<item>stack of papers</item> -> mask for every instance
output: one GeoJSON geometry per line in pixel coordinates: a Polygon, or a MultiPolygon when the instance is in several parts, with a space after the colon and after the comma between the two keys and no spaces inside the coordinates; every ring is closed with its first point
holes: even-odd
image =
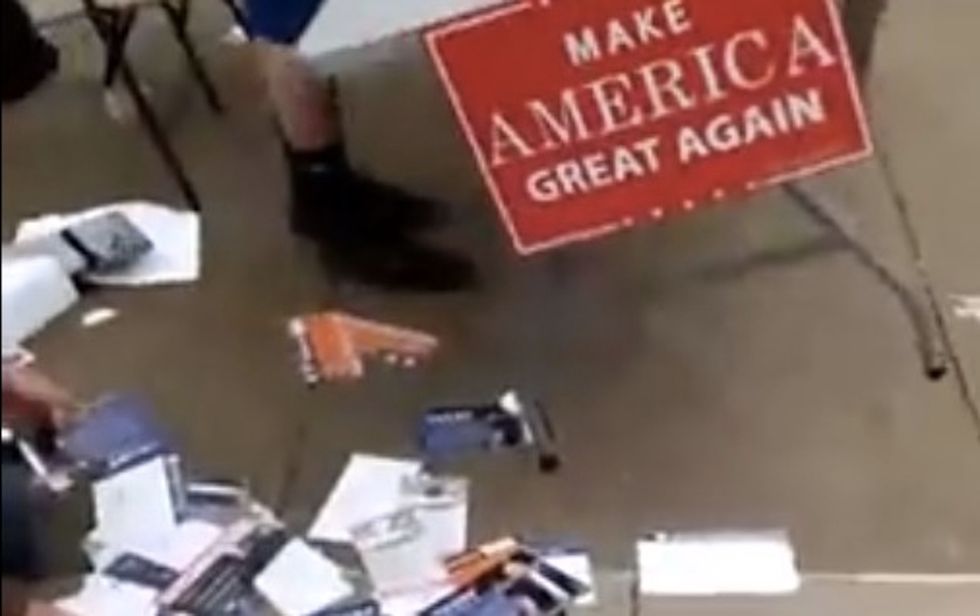
{"type": "Polygon", "coordinates": [[[421,461],[394,459],[356,453],[351,458],[308,532],[310,539],[333,542],[353,543],[358,549],[376,590],[382,596],[386,607],[401,613],[406,605],[429,604],[433,596],[442,596],[447,589],[440,587],[447,578],[443,558],[464,551],[467,541],[467,482],[458,479],[429,477],[423,474],[421,461]]]}

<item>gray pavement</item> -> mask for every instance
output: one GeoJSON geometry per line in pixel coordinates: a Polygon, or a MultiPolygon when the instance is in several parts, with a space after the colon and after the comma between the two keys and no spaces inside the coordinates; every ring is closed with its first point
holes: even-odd
{"type": "MultiPolygon", "coordinates": [[[[950,295],[980,293],[980,173],[980,91],[972,62],[980,55],[980,5],[970,0],[900,1],[887,14],[868,97],[880,143],[892,161],[961,370],[939,384],[923,380],[911,332],[892,295],[776,191],[588,246],[525,260],[511,254],[426,59],[413,41],[399,42],[341,83],[355,162],[380,178],[454,204],[455,222],[440,239],[475,256],[484,276],[479,291],[451,297],[392,296],[346,285],[324,276],[311,250],[289,237],[282,212],[286,192],[279,152],[246,51],[217,42],[227,23],[220,9],[200,8],[194,28],[230,108],[222,119],[211,116],[188,80],[177,49],[154,21],[142,27],[132,49],[205,200],[204,279],[192,287],[130,291],[101,290],[85,298],[84,306],[113,305],[122,317],[102,328],[83,330],[75,313],[60,320],[32,345],[50,369],[87,395],[118,388],[143,391],[155,399],[197,468],[245,478],[298,525],[310,518],[352,450],[411,455],[415,420],[427,405],[489,398],[510,385],[533,391],[553,408],[567,462],[557,477],[537,475],[530,460],[505,456],[477,461],[463,470],[473,479],[472,535],[476,540],[507,532],[579,539],[591,546],[600,568],[627,570],[636,537],[652,530],[785,527],[790,530],[805,571],[980,572],[980,440],[974,400],[980,389],[980,324],[953,318],[950,295]],[[442,338],[445,346],[431,366],[409,373],[381,372],[359,385],[305,390],[295,370],[284,320],[298,312],[335,307],[428,329],[442,338]]],[[[104,115],[85,29],[66,26],[56,38],[77,52],[61,77],[27,102],[3,112],[3,230],[7,238],[16,220],[33,213],[69,210],[128,196],[176,202],[176,194],[137,127],[116,125],[104,115]]],[[[802,593],[793,603],[740,611],[735,601],[716,613],[692,604],[654,606],[650,613],[969,614],[978,589],[873,589],[832,584],[802,593]]],[[[860,233],[910,284],[919,280],[900,220],[873,163],[864,163],[812,182],[843,203],[860,233]]]]}

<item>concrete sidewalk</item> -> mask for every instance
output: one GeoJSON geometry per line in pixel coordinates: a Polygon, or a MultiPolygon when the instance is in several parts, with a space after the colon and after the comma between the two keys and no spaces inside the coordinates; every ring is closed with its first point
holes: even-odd
{"type": "MultiPolygon", "coordinates": [[[[81,329],[73,312],[32,344],[44,364],[87,396],[117,388],[142,391],[157,401],[195,466],[211,473],[247,477],[261,494],[299,524],[309,520],[352,450],[411,455],[415,420],[428,405],[486,399],[511,386],[526,388],[552,407],[567,463],[553,478],[537,475],[530,460],[500,457],[476,461],[464,470],[473,479],[472,538],[515,532],[547,537],[573,537],[589,545],[602,569],[626,570],[636,537],[657,529],[788,528],[806,571],[980,572],[980,428],[971,405],[980,385],[980,324],[953,318],[950,295],[980,293],[980,172],[980,95],[972,64],[980,54],[980,5],[970,0],[899,1],[887,16],[869,96],[880,144],[893,163],[962,370],[939,384],[923,380],[909,325],[889,292],[776,191],[697,214],[687,220],[524,261],[511,253],[424,54],[412,41],[395,44],[382,60],[342,79],[346,119],[356,162],[383,179],[454,204],[455,223],[441,239],[475,256],[484,284],[474,293],[445,297],[391,296],[327,280],[309,249],[289,237],[283,214],[284,176],[278,150],[246,52],[216,42],[227,25],[220,7],[200,10],[194,27],[231,109],[224,119],[210,116],[187,77],[178,50],[151,20],[138,33],[132,49],[205,200],[205,278],[189,288],[94,292],[83,306],[113,305],[122,317],[98,329],[81,329]],[[296,371],[284,321],[293,314],[332,306],[429,330],[446,343],[432,366],[409,373],[379,372],[360,385],[305,390],[296,371]]],[[[68,210],[131,196],[172,200],[176,194],[138,128],[113,124],[103,112],[86,32],[70,26],[56,35],[78,51],[57,81],[3,116],[3,230],[7,238],[17,220],[33,213],[68,210]]],[[[908,282],[918,280],[900,220],[872,162],[820,178],[814,183],[847,204],[858,229],[908,282]]],[[[976,590],[887,591],[879,603],[859,588],[811,589],[774,611],[738,611],[732,602],[724,613],[967,615],[976,590]]],[[[650,613],[710,613],[671,607],[650,613]]]]}

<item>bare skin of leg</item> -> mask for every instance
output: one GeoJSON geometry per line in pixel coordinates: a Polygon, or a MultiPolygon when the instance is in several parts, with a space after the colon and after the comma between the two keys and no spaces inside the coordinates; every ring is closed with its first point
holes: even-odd
{"type": "Polygon", "coordinates": [[[4,579],[2,585],[2,616],[70,616],[64,612],[44,602],[30,600],[30,589],[25,583],[4,579]]]}
{"type": "Polygon", "coordinates": [[[328,83],[314,74],[295,54],[290,47],[262,41],[254,44],[270,100],[281,129],[288,144],[293,150],[308,151],[318,150],[340,141],[339,119],[333,104],[333,94],[328,83]]]}
{"type": "Polygon", "coordinates": [[[470,285],[475,275],[469,261],[435,247],[430,247],[406,236],[407,230],[431,224],[437,215],[429,202],[415,199],[370,180],[362,178],[346,166],[342,151],[333,147],[342,144],[342,130],[331,86],[328,81],[319,77],[287,46],[261,41],[254,45],[257,58],[279,126],[287,145],[291,184],[290,224],[294,233],[316,240],[324,258],[334,268],[355,278],[382,287],[440,292],[456,290],[470,285]]]}

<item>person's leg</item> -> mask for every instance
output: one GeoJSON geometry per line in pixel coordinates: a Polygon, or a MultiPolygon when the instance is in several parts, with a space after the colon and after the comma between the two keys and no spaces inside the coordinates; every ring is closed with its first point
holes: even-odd
{"type": "Polygon", "coordinates": [[[405,233],[433,221],[437,210],[432,204],[360,176],[349,166],[344,148],[340,119],[330,81],[319,77],[298,57],[290,46],[320,4],[320,0],[248,0],[247,5],[252,33],[257,39],[255,47],[268,92],[283,139],[290,171],[291,195],[291,226],[295,232],[318,241],[326,262],[332,268],[366,282],[388,287],[438,291],[455,289],[468,284],[473,276],[472,266],[464,260],[409,239],[405,233]]]}
{"type": "Polygon", "coordinates": [[[315,151],[340,142],[340,131],[333,107],[329,82],[318,78],[297,58],[291,47],[260,40],[255,46],[270,100],[274,108],[279,126],[287,143],[296,150],[315,151]]]}

